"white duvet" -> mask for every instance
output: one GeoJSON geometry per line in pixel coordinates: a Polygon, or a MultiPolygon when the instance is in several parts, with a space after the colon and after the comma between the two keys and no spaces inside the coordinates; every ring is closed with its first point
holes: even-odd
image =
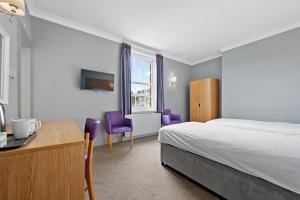
{"type": "Polygon", "coordinates": [[[229,119],[217,119],[206,123],[194,122],[189,122],[162,127],[159,131],[159,142],[172,145],[176,147],[199,155],[231,167],[243,172],[263,179],[279,186],[300,194],[300,125],[296,124],[258,121],[229,119]]]}

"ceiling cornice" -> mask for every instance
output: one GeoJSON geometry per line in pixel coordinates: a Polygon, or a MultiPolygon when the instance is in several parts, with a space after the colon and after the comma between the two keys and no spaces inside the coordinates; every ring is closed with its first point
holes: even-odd
{"type": "Polygon", "coordinates": [[[124,40],[121,37],[114,35],[93,27],[89,26],[70,20],[42,11],[39,9],[37,9],[32,0],[27,0],[27,3],[30,15],[41,19],[55,23],[64,26],[77,30],[93,35],[97,36],[116,42],[120,43],[124,40]]]}
{"type": "MultiPolygon", "coordinates": [[[[44,20],[48,21],[80,31],[119,43],[126,41],[126,38],[112,34],[91,26],[89,26],[64,18],[48,13],[37,8],[32,0],[28,0],[26,1],[30,15],[44,20]]],[[[195,62],[192,62],[177,56],[169,55],[171,54],[161,51],[157,52],[161,54],[165,57],[191,66],[217,58],[222,56],[222,53],[232,49],[246,45],[266,38],[277,35],[284,32],[295,29],[300,27],[300,22],[297,22],[265,34],[259,35],[255,37],[234,43],[218,50],[220,53],[213,54],[207,57],[201,59],[195,62]]]]}
{"type": "Polygon", "coordinates": [[[255,42],[271,37],[288,31],[295,29],[300,27],[300,22],[296,22],[280,28],[270,32],[248,39],[234,43],[226,47],[220,49],[220,50],[222,53],[229,50],[239,47],[255,42]]]}
{"type": "MultiPolygon", "coordinates": [[[[119,43],[126,41],[126,39],[116,35],[112,34],[91,26],[89,26],[64,18],[48,13],[37,8],[32,0],[27,0],[27,4],[29,11],[30,15],[50,22],[54,23],[83,32],[96,36],[112,41],[119,43]]],[[[191,63],[185,59],[174,56],[168,53],[167,53],[157,50],[157,51],[165,57],[185,64],[190,65],[191,65],[191,63]]],[[[148,46],[142,45],[146,48],[148,46]]],[[[154,49],[152,48],[148,47],[150,48],[148,49],[154,49]]]]}
{"type": "Polygon", "coordinates": [[[194,66],[201,63],[214,59],[221,57],[222,57],[222,53],[220,52],[221,53],[217,53],[213,55],[207,57],[192,63],[190,64],[193,66],[194,66]]]}

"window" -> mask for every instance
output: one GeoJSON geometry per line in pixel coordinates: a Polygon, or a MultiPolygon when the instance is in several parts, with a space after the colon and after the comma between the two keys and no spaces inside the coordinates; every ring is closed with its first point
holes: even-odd
{"type": "Polygon", "coordinates": [[[131,99],[132,113],[143,112],[154,112],[156,109],[156,60],[155,56],[149,55],[135,51],[132,51],[131,60],[131,99]]]}

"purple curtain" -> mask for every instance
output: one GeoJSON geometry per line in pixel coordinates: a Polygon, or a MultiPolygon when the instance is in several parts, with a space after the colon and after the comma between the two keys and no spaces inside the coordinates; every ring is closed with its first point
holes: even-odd
{"type": "Polygon", "coordinates": [[[121,46],[121,105],[122,113],[123,115],[130,114],[131,114],[131,46],[125,43],[124,42],[121,46]]]}
{"type": "Polygon", "coordinates": [[[164,109],[164,95],[163,72],[163,56],[161,55],[156,55],[157,69],[157,112],[158,112],[162,113],[164,109]]]}

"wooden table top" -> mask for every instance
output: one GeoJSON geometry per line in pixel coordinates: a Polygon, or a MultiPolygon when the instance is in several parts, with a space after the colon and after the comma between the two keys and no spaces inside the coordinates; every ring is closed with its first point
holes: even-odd
{"type": "Polygon", "coordinates": [[[43,122],[41,128],[37,132],[37,133],[28,144],[16,149],[3,151],[0,151],[0,157],[15,154],[25,153],[35,151],[49,149],[54,148],[58,148],[61,146],[81,144],[84,143],[83,135],[77,125],[74,121],[49,121],[43,122]]]}

